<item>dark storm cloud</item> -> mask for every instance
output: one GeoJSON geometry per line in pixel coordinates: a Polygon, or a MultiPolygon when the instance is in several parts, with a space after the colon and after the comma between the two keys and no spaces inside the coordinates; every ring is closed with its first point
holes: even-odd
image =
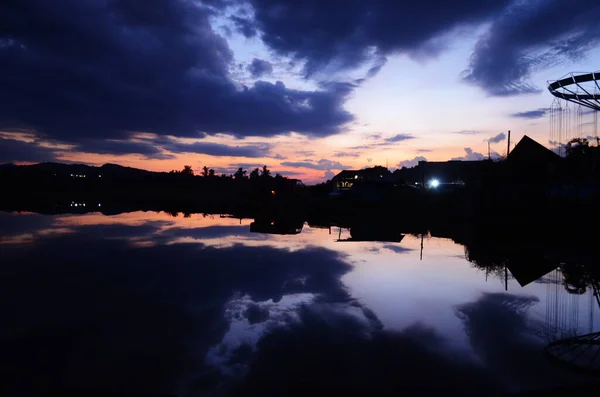
{"type": "Polygon", "coordinates": [[[491,143],[499,143],[505,140],[506,138],[506,134],[502,132],[498,134],[493,137],[489,138],[487,141],[491,143]]]}
{"type": "Polygon", "coordinates": [[[332,155],[335,157],[350,157],[355,158],[360,157],[360,153],[358,152],[347,152],[337,151],[332,155]]]}
{"type": "Polygon", "coordinates": [[[262,307],[255,303],[250,303],[246,309],[243,314],[245,318],[247,318],[249,324],[251,325],[263,322],[269,319],[269,309],[266,307],[262,307]]]}
{"type": "Polygon", "coordinates": [[[5,239],[16,236],[26,234],[33,234],[41,230],[49,228],[54,223],[55,217],[36,214],[20,215],[4,212],[0,212],[0,243],[5,239]]]}
{"type": "Polygon", "coordinates": [[[490,95],[501,96],[540,92],[544,87],[533,86],[529,81],[530,74],[537,68],[549,66],[567,60],[578,60],[600,42],[600,3],[596,0],[573,0],[568,3],[558,0],[526,1],[515,2],[494,20],[489,30],[478,42],[471,57],[469,68],[465,73],[465,80],[481,87],[490,95]]]}
{"type": "Polygon", "coordinates": [[[236,30],[247,38],[251,38],[257,35],[257,31],[255,26],[253,22],[249,17],[231,16],[230,19],[234,23],[236,30]]]}
{"type": "MultiPolygon", "coordinates": [[[[273,84],[258,80],[253,86],[238,88],[229,76],[229,69],[233,64],[233,55],[225,39],[214,32],[209,22],[212,10],[191,1],[154,1],[151,7],[144,2],[117,1],[101,2],[24,0],[0,3],[0,61],[3,69],[0,75],[0,127],[28,126],[37,130],[49,138],[75,143],[85,139],[124,139],[132,132],[142,131],[186,137],[200,137],[204,133],[228,133],[235,136],[272,136],[293,131],[312,136],[325,136],[339,132],[342,125],[354,119],[342,106],[349,92],[333,88],[308,91],[288,89],[281,81],[273,84]]],[[[211,2],[214,7],[221,7],[221,2],[211,2]]]]}
{"type": "Polygon", "coordinates": [[[460,305],[457,309],[457,315],[463,321],[466,333],[469,337],[472,348],[482,362],[501,379],[513,379],[512,383],[504,386],[514,389],[532,388],[536,384],[539,388],[550,389],[577,379],[577,375],[571,372],[565,372],[542,356],[542,349],[548,343],[539,337],[549,325],[528,317],[528,312],[531,307],[539,303],[539,299],[534,296],[522,296],[505,293],[485,293],[476,301],[460,305]]]}
{"type": "Polygon", "coordinates": [[[385,141],[388,142],[399,142],[407,140],[414,139],[415,137],[409,134],[398,134],[394,136],[389,138],[386,138],[385,141]]]}
{"type": "Polygon", "coordinates": [[[250,232],[248,226],[232,226],[214,225],[216,226],[211,226],[195,228],[180,228],[178,227],[170,228],[162,233],[161,236],[169,239],[185,237],[188,237],[199,240],[204,239],[212,239],[233,236],[246,235],[250,232]]]}
{"type": "Polygon", "coordinates": [[[22,161],[27,162],[50,162],[56,160],[56,149],[39,146],[36,142],[29,142],[13,139],[0,138],[0,164],[5,163],[22,161]]]}
{"type": "Polygon", "coordinates": [[[248,70],[253,78],[259,78],[266,75],[270,75],[273,70],[272,64],[270,62],[256,58],[254,58],[251,63],[248,67],[248,70]]]}
{"type": "Polygon", "coordinates": [[[283,166],[301,168],[307,168],[317,170],[323,170],[325,171],[334,169],[339,170],[351,168],[351,166],[341,164],[340,162],[322,159],[315,162],[282,162],[281,165],[283,166]]]}
{"type": "Polygon", "coordinates": [[[157,146],[149,143],[118,140],[105,140],[97,139],[95,140],[85,140],[79,143],[71,150],[73,151],[100,154],[118,155],[135,154],[140,154],[149,159],[156,159],[158,160],[175,158],[175,156],[165,153],[157,146]]]}
{"type": "Polygon", "coordinates": [[[543,117],[550,111],[550,108],[540,108],[540,109],[515,113],[511,114],[512,117],[530,119],[535,119],[543,117]]]}
{"type": "Polygon", "coordinates": [[[188,153],[205,154],[213,156],[228,156],[241,157],[256,158],[267,157],[270,150],[270,145],[260,145],[232,146],[216,143],[209,142],[181,143],[174,142],[164,146],[164,148],[172,152],[179,153],[188,153]]]}
{"type": "Polygon", "coordinates": [[[249,0],[254,7],[256,27],[261,31],[262,41],[277,53],[304,62],[304,74],[308,77],[330,65],[338,69],[354,68],[366,62],[372,62],[371,70],[366,74],[371,77],[385,62],[385,55],[393,53],[404,53],[418,57],[434,55],[441,50],[440,46],[435,44],[437,38],[460,26],[479,23],[488,19],[506,6],[510,0],[496,0],[484,2],[474,0],[442,1],[401,2],[358,0],[347,2],[322,1],[249,0]]]}
{"type": "Polygon", "coordinates": [[[255,354],[243,359],[249,370],[247,376],[242,380],[238,390],[244,395],[390,395],[401,394],[405,396],[444,395],[478,396],[488,394],[491,389],[503,394],[505,385],[497,383],[486,369],[464,355],[452,352],[445,338],[435,330],[419,324],[414,324],[400,331],[385,330],[376,315],[371,311],[359,305],[351,308],[363,315],[354,315],[344,311],[344,307],[325,304],[304,305],[298,309],[295,317],[288,316],[285,326],[270,328],[264,337],[259,340],[255,354]]]}
{"type": "MultiPolygon", "coordinates": [[[[133,247],[125,241],[113,238],[112,229],[118,237],[141,236],[154,232],[152,225],[134,226],[74,226],[76,232],[70,235],[46,236],[38,240],[35,245],[20,248],[3,249],[0,265],[0,311],[3,323],[0,364],[6,377],[1,389],[8,395],[37,395],[67,387],[89,390],[115,390],[138,393],[202,394],[214,384],[202,382],[207,370],[204,359],[208,350],[219,343],[230,327],[225,314],[226,306],[235,291],[248,296],[255,302],[280,301],[283,296],[304,293],[347,300],[349,296],[339,278],[351,269],[339,254],[319,248],[308,248],[292,252],[284,249],[236,246],[218,249],[191,243],[133,247]]],[[[251,322],[266,317],[264,310],[258,315],[251,309],[246,315],[251,322]]]]}
{"type": "Polygon", "coordinates": [[[308,157],[313,156],[315,155],[315,151],[309,150],[305,151],[296,151],[295,153],[298,155],[308,157]]]}
{"type": "Polygon", "coordinates": [[[370,145],[359,145],[348,148],[354,150],[370,149],[378,145],[376,144],[372,144],[370,145]]]}
{"type": "Polygon", "coordinates": [[[408,248],[397,245],[391,244],[387,244],[382,247],[384,248],[400,254],[409,252],[414,250],[410,249],[412,248],[408,248]]]}
{"type": "Polygon", "coordinates": [[[271,168],[269,164],[253,163],[238,163],[236,164],[230,164],[230,167],[234,168],[236,171],[239,167],[240,168],[246,169],[250,171],[257,168],[262,168],[265,164],[270,170],[271,168]]]}

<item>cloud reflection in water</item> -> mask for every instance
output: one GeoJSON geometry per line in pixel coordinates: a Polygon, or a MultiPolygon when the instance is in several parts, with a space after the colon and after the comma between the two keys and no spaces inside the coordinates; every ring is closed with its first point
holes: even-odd
{"type": "MultiPolygon", "coordinates": [[[[534,283],[526,290],[516,290],[514,294],[498,294],[503,284],[489,282],[465,261],[462,247],[448,240],[428,238],[422,262],[419,258],[421,240],[409,235],[399,244],[368,242],[339,243],[327,230],[307,229],[298,235],[272,235],[249,232],[249,221],[196,215],[187,218],[140,212],[110,216],[98,214],[46,216],[0,214],[0,237],[7,243],[0,245],[0,314],[3,319],[0,335],[1,365],[9,381],[0,387],[19,392],[67,388],[103,389],[142,392],[168,392],[182,395],[201,394],[208,390],[279,395],[285,386],[289,394],[343,391],[373,393],[400,390],[408,396],[454,389],[464,395],[483,395],[500,390],[512,391],[549,384],[534,372],[535,368],[554,374],[538,354],[541,346],[529,317],[544,300],[545,284],[534,283]],[[24,242],[13,239],[23,235],[35,236],[24,242]]],[[[556,375],[553,380],[568,381],[566,377],[556,375]]]]}

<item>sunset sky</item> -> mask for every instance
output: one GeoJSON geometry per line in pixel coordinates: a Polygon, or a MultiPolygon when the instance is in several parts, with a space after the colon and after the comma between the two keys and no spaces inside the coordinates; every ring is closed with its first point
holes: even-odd
{"type": "Polygon", "coordinates": [[[266,165],[274,171],[312,183],[323,181],[341,170],[387,164],[391,170],[420,160],[480,159],[487,154],[488,139],[495,154],[506,154],[505,132],[511,130],[514,144],[525,134],[548,146],[549,135],[547,109],[554,99],[546,89],[547,81],[559,79],[569,72],[600,71],[600,2],[596,0],[432,0],[428,1],[312,0],[157,0],[149,1],[129,0],[22,0],[0,2],[0,163],[77,162],[98,165],[109,162],[157,171],[180,169],[188,163],[198,172],[205,164],[220,173],[266,165]]]}

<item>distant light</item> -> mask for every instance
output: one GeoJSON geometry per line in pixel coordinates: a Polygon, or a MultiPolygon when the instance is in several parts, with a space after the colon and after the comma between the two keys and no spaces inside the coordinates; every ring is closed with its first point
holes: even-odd
{"type": "Polygon", "coordinates": [[[429,186],[432,188],[436,188],[438,187],[440,183],[439,180],[435,179],[433,179],[429,181],[429,186]]]}
{"type": "Polygon", "coordinates": [[[358,175],[356,175],[355,174],[354,179],[358,179],[358,175]]]}
{"type": "Polygon", "coordinates": [[[275,195],[277,193],[275,192],[277,191],[273,190],[271,191],[272,195],[275,195]]]}
{"type": "Polygon", "coordinates": [[[85,203],[81,205],[83,206],[84,207],[85,207],[85,203]]]}
{"type": "Polygon", "coordinates": [[[99,202],[98,207],[101,207],[101,204],[99,202]]]}
{"type": "Polygon", "coordinates": [[[75,175],[71,174],[69,175],[72,177],[75,175]]]}
{"type": "Polygon", "coordinates": [[[79,205],[76,203],[73,205],[76,207],[79,205]]]}
{"type": "Polygon", "coordinates": [[[103,176],[99,174],[98,177],[101,178],[103,176]]]}

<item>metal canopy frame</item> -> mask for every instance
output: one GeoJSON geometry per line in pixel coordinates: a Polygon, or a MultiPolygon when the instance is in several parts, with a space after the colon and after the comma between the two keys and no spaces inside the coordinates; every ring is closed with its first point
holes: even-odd
{"type": "Polygon", "coordinates": [[[600,112],[600,71],[597,72],[579,74],[571,73],[568,76],[552,82],[548,82],[548,89],[553,96],[578,104],[600,112]],[[591,87],[586,88],[582,83],[589,83],[592,82],[591,87]]]}

